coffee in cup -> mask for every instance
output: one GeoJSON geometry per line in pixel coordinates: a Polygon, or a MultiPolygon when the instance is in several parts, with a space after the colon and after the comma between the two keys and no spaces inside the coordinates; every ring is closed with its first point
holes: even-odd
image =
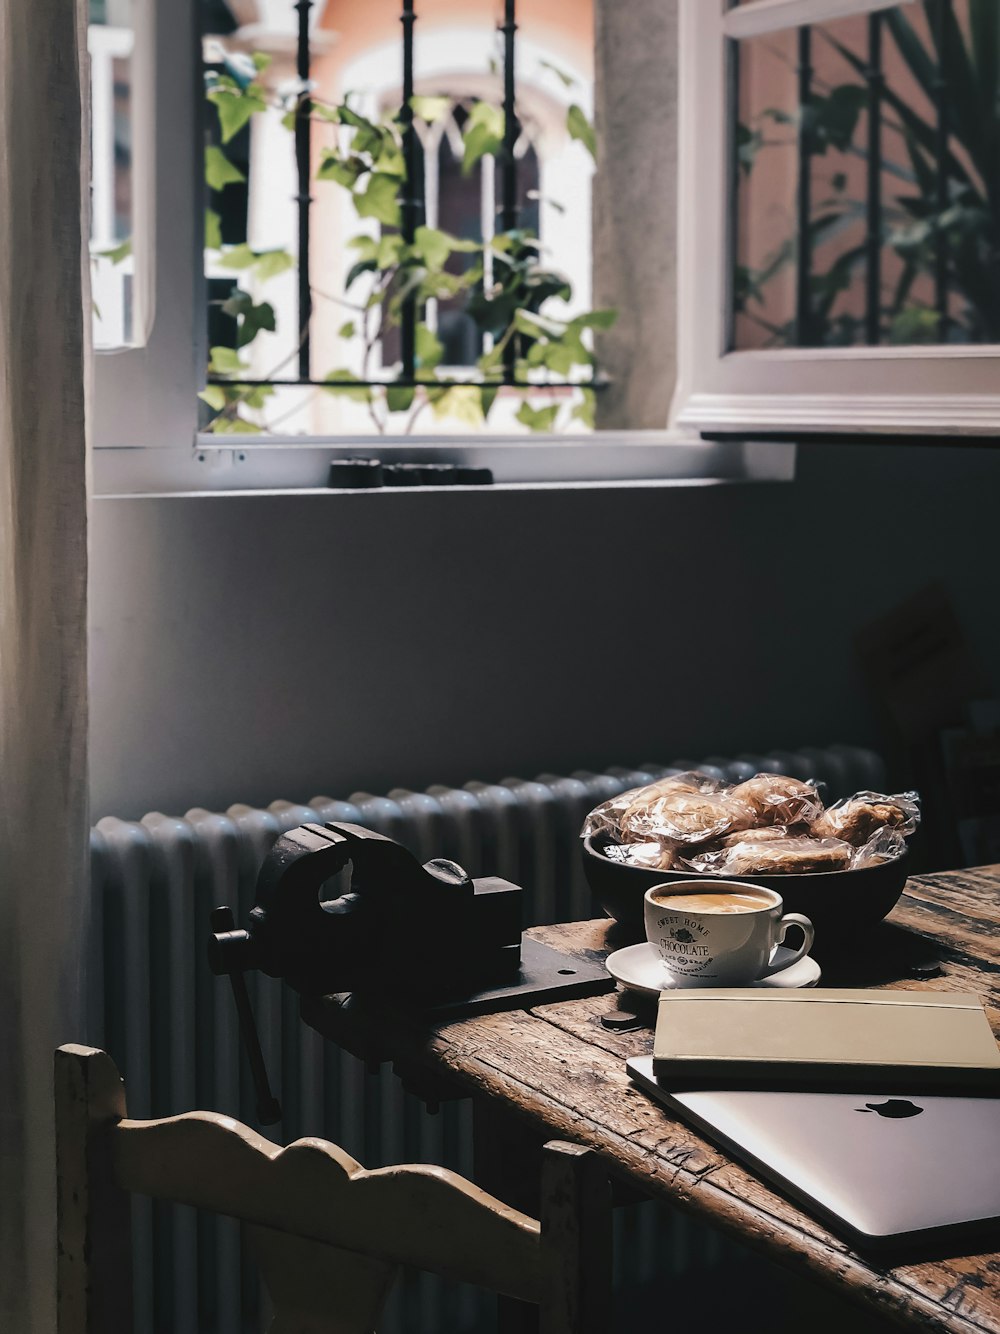
{"type": "Polygon", "coordinates": [[[783,901],[777,891],[737,881],[718,881],[704,887],[693,888],[690,881],[665,882],[646,891],[644,907],[646,932],[649,942],[657,949],[674,986],[680,987],[720,987],[746,985],[790,965],[807,954],[814,940],[814,929],[808,918],[796,913],[783,914],[783,901]],[[779,944],[783,944],[787,928],[798,925],[804,938],[800,946],[778,964],[773,959],[779,944]]]}

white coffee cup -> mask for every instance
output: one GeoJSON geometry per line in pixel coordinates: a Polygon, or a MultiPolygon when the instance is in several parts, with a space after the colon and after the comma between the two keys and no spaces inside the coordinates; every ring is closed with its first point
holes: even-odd
{"type": "Polygon", "coordinates": [[[721,987],[745,985],[791,965],[808,953],[814,941],[814,928],[808,918],[796,913],[783,914],[783,900],[778,893],[765,887],[736,881],[714,880],[710,883],[685,880],[660,883],[645,892],[644,914],[647,939],[658,951],[675,987],[721,987]],[[801,946],[776,964],[774,956],[790,925],[799,926],[804,937],[801,946]]]}

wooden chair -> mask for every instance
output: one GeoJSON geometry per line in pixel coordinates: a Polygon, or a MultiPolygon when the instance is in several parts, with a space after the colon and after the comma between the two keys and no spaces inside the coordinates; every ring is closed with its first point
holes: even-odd
{"type": "Polygon", "coordinates": [[[107,1053],[82,1046],[63,1046],[55,1055],[58,1227],[58,1334],[132,1334],[129,1192],[181,1203],[241,1219],[276,1313],[268,1334],[371,1334],[401,1264],[471,1283],[538,1306],[540,1334],[606,1334],[610,1326],[610,1186],[596,1154],[579,1146],[554,1142],[546,1145],[543,1158],[540,1222],[507,1206],[458,1175],[436,1166],[400,1166],[367,1171],[335,1144],[309,1137],[282,1149],[233,1119],[209,1112],[193,1112],[161,1120],[128,1120],[122,1079],[107,1053]]]}

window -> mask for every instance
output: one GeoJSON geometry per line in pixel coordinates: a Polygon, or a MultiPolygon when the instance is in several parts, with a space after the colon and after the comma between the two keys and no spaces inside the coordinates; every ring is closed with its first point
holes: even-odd
{"type": "Polygon", "coordinates": [[[938,435],[960,432],[1000,435],[1000,191],[1000,8],[970,0],[757,0],[728,7],[719,0],[689,0],[682,9],[682,150],[681,327],[690,330],[690,342],[681,339],[681,382],[674,409],[679,422],[708,433],[891,432],[938,435]]]}
{"type": "Polygon", "coordinates": [[[420,421],[441,432],[588,430],[592,424],[595,377],[593,330],[614,321],[614,312],[590,309],[590,182],[593,148],[589,56],[574,3],[556,4],[537,36],[513,2],[481,3],[461,25],[435,0],[374,13],[362,0],[329,7],[278,2],[268,6],[269,23],[205,33],[208,321],[210,354],[203,426],[212,433],[409,434],[420,421]]]}
{"type": "Polygon", "coordinates": [[[361,0],[130,0],[133,34],[130,74],[132,261],[115,266],[131,287],[132,343],[107,348],[96,358],[94,406],[95,480],[98,491],[236,490],[325,484],[330,459],[377,444],[382,456],[425,461],[446,445],[448,457],[491,466],[498,481],[541,482],[788,476],[788,452],[704,444],[666,431],[666,407],[672,380],[673,156],[668,124],[675,103],[673,20],[650,20],[642,108],[620,106],[622,27],[632,22],[626,7],[611,7],[601,18],[606,120],[614,144],[591,270],[591,188],[594,169],[594,36],[591,0],[401,0],[377,7],[361,0]],[[392,321],[362,329],[373,286],[407,229],[435,256],[434,290],[385,293],[400,300],[392,321]],[[405,220],[398,164],[403,126],[382,123],[405,106],[413,110],[414,179],[421,187],[405,220]],[[503,112],[509,16],[517,26],[512,151],[503,112]],[[613,320],[605,339],[618,369],[592,394],[594,344],[613,320]],[[489,266],[519,263],[517,288],[495,305],[489,266]],[[413,14],[412,87],[407,90],[399,19],[413,14]],[[592,432],[589,417],[602,392],[613,428],[592,432]],[[640,176],[652,185],[624,210],[617,206],[640,176]],[[361,152],[353,133],[368,124],[378,133],[361,152]],[[378,172],[369,150],[381,142],[378,172]],[[353,195],[367,196],[361,217],[353,195]]]}
{"type": "Polygon", "coordinates": [[[97,348],[126,347],[135,341],[133,226],[133,110],[132,106],[134,29],[131,0],[91,0],[88,33],[91,97],[91,227],[92,285],[94,305],[94,341],[97,348]]]}

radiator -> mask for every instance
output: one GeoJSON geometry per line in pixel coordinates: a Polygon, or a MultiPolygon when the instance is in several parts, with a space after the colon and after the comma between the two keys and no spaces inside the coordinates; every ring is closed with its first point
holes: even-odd
{"type": "MultiPolygon", "coordinates": [[[[474,875],[497,874],[524,886],[527,925],[595,916],[579,858],[578,833],[586,811],[619,792],[674,771],[697,767],[735,782],[763,769],[822,780],[831,796],[884,785],[883,765],[871,751],[837,745],[727,759],[718,757],[574,774],[389,792],[385,797],[358,792],[347,801],[318,796],[305,805],[276,800],[265,810],[237,804],[220,814],[193,808],[182,819],[152,812],[137,823],[106,816],[92,829],[93,921],[88,1029],[92,1040],[109,1049],[125,1075],[132,1116],[161,1116],[201,1106],[254,1122],[254,1094],[239,1047],[235,1010],[228,986],[208,972],[205,953],[210,908],[230,902],[242,923],[252,906],[257,869],[278,834],[305,822],[346,821],[372,828],[405,844],[423,861],[436,856],[452,857],[474,875]]],[[[471,1172],[471,1115],[467,1102],[445,1104],[435,1117],[401,1090],[387,1066],[373,1074],[300,1023],[297,994],[270,978],[247,974],[268,1070],[285,1113],[276,1140],[317,1133],[338,1142],[368,1167],[416,1159],[471,1172]]],[[[190,1211],[137,1201],[133,1214],[137,1334],[180,1330],[214,1334],[258,1334],[263,1316],[260,1295],[242,1255],[239,1228],[229,1220],[196,1219],[190,1211]]],[[[664,1268],[711,1268],[723,1243],[679,1217],[646,1208],[618,1217],[617,1281],[630,1292],[664,1268]]],[[[443,1334],[490,1327],[481,1295],[423,1278],[406,1282],[388,1314],[385,1330],[421,1329],[443,1334]]]]}

